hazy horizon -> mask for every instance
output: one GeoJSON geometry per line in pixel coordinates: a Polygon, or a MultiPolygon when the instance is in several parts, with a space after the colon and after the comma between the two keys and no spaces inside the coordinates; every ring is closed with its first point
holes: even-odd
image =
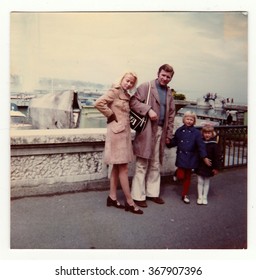
{"type": "Polygon", "coordinates": [[[106,85],[112,84],[127,70],[137,72],[140,83],[156,78],[158,67],[166,62],[174,66],[175,76],[169,85],[177,91],[185,94],[188,99],[196,99],[210,92],[229,98],[233,98],[238,102],[247,103],[248,76],[248,17],[246,13],[238,12],[106,12],[28,13],[23,12],[19,13],[11,13],[11,42],[10,46],[11,56],[10,70],[12,75],[21,75],[23,89],[28,90],[34,87],[39,76],[84,81],[106,85]]]}

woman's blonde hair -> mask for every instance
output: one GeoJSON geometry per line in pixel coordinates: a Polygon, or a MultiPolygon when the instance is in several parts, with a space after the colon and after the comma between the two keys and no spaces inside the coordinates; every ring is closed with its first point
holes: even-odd
{"type": "Polygon", "coordinates": [[[197,117],[195,113],[196,112],[190,111],[186,111],[183,116],[183,120],[182,118],[183,122],[183,124],[186,117],[190,117],[194,119],[194,125],[195,125],[197,117]]]}
{"type": "Polygon", "coordinates": [[[114,82],[114,87],[120,87],[122,81],[126,75],[131,75],[135,78],[135,82],[133,87],[132,89],[136,87],[138,80],[137,74],[134,72],[129,71],[125,72],[119,80],[115,83],[114,82]]]}

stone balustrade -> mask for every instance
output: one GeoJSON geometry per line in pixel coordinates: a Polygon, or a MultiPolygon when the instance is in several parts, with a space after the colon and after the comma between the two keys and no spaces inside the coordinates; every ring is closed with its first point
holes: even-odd
{"type": "MultiPolygon", "coordinates": [[[[100,129],[64,129],[34,130],[11,130],[10,138],[11,152],[11,195],[13,198],[17,197],[39,195],[46,195],[60,193],[80,191],[109,189],[109,177],[110,167],[103,163],[102,159],[104,150],[106,129],[101,127],[100,129]]],[[[167,175],[173,172],[175,168],[176,149],[166,149],[164,158],[164,162],[161,171],[163,176],[167,175]]],[[[132,178],[134,171],[134,162],[129,164],[129,177],[132,178]]]]}

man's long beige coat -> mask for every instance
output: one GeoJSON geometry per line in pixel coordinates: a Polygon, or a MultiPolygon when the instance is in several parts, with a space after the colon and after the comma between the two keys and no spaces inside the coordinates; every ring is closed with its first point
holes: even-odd
{"type": "MultiPolygon", "coordinates": [[[[144,83],[138,87],[136,93],[131,97],[130,104],[131,109],[142,115],[146,115],[151,108],[160,116],[160,101],[158,92],[156,86],[156,80],[150,81],[150,92],[149,105],[145,104],[147,98],[149,83],[144,83]]],[[[140,133],[136,133],[133,145],[133,150],[135,155],[145,159],[151,159],[152,155],[155,145],[155,136],[157,132],[158,122],[149,120],[144,131],[140,133]]],[[[175,112],[175,106],[173,97],[170,88],[168,87],[166,98],[166,107],[165,120],[161,139],[160,152],[160,161],[162,164],[163,158],[166,138],[173,139],[173,132],[175,112]]]]}

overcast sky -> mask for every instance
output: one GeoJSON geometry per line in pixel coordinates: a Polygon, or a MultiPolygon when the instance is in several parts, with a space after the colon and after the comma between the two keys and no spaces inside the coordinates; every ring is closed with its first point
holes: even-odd
{"type": "Polygon", "coordinates": [[[24,83],[24,89],[28,90],[34,86],[34,81],[41,77],[64,78],[106,84],[110,84],[127,70],[137,72],[139,79],[139,83],[156,78],[158,68],[161,64],[168,63],[174,67],[175,75],[169,87],[185,94],[189,99],[195,99],[202,96],[208,92],[213,92],[225,97],[233,97],[235,101],[247,102],[247,68],[248,50],[247,39],[248,18],[247,14],[239,12],[129,12],[118,13],[113,12],[81,13],[12,13],[11,18],[11,73],[21,75],[24,83]]]}
{"type": "MultiPolygon", "coordinates": [[[[37,76],[47,76],[86,80],[109,84],[128,68],[139,73],[139,83],[155,78],[158,67],[163,63],[169,62],[175,69],[175,75],[170,85],[177,90],[197,96],[209,91],[217,92],[227,97],[232,96],[246,102],[247,82],[247,16],[239,12],[235,13],[194,12],[141,14],[127,14],[120,17],[116,14],[82,14],[78,16],[55,14],[41,14],[40,18],[35,16],[25,17],[9,17],[11,11],[48,11],[120,10],[193,11],[197,10],[210,11],[249,11],[249,24],[250,36],[249,40],[250,98],[248,103],[249,109],[249,141],[250,155],[255,154],[255,134],[252,125],[256,123],[254,111],[256,107],[255,86],[256,59],[255,54],[256,44],[255,40],[256,20],[255,5],[253,0],[218,1],[214,0],[182,0],[178,1],[154,0],[101,0],[60,0],[22,0],[2,0],[0,6],[1,30],[0,50],[2,71],[0,77],[0,90],[2,97],[0,104],[1,118],[0,124],[1,140],[1,161],[5,164],[1,169],[0,208],[2,214],[0,238],[2,255],[9,259],[2,267],[10,271],[13,267],[12,259],[19,257],[29,260],[32,255],[28,252],[22,252],[17,256],[9,251],[9,207],[10,170],[9,99],[9,48],[11,52],[11,60],[10,69],[13,74],[27,74],[26,84],[29,88],[29,81],[37,76]],[[9,21],[11,25],[11,49],[9,45],[9,21]],[[22,28],[27,24],[28,28],[22,28]]],[[[234,274],[254,271],[250,261],[255,259],[255,225],[256,217],[254,177],[255,161],[254,157],[250,157],[248,168],[248,188],[250,195],[248,202],[249,216],[249,249],[235,254],[239,261],[239,267],[234,274]]],[[[207,255],[205,265],[215,272],[218,265],[218,273],[222,276],[231,272],[225,267],[234,265],[234,253],[218,250],[207,255]],[[219,262],[213,261],[221,259],[222,265],[219,270],[219,262]]],[[[40,260],[44,258],[53,259],[65,259],[61,253],[42,254],[33,252],[33,258],[37,260],[32,269],[17,270],[20,278],[24,274],[29,279],[38,274],[37,268],[42,270],[43,264],[40,260]]],[[[175,252],[175,258],[191,260],[200,267],[201,252],[190,250],[185,252],[175,252]]],[[[152,259],[158,258],[170,260],[170,250],[165,250],[166,254],[154,251],[152,259]]],[[[104,255],[100,252],[92,256],[96,264],[105,264],[104,255]]],[[[128,259],[139,259],[128,251],[126,255],[126,263],[133,265],[128,259]]],[[[80,255],[76,252],[68,251],[69,259],[78,259],[80,255]]],[[[140,259],[150,260],[151,254],[141,255],[140,259]]],[[[112,259],[119,258],[119,253],[111,252],[112,259]]]]}

